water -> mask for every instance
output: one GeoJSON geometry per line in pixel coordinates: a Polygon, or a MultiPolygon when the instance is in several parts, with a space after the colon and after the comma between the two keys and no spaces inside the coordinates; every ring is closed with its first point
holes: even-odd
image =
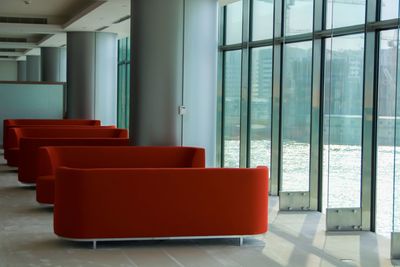
{"type": "MultiPolygon", "coordinates": [[[[325,212],[326,207],[334,208],[355,207],[360,207],[361,199],[361,147],[349,145],[332,145],[329,147],[324,145],[323,184],[323,209],[325,212]]],[[[397,204],[395,215],[393,216],[394,197],[393,193],[394,151],[393,147],[387,146],[378,146],[377,183],[377,193],[376,229],[377,233],[384,235],[388,237],[393,230],[400,231],[400,215],[399,204],[397,204]]],[[[310,148],[309,144],[291,142],[283,145],[283,174],[282,189],[285,191],[309,191],[309,162],[310,148]]],[[[251,149],[250,159],[252,168],[259,165],[265,165],[270,166],[270,154],[271,142],[268,140],[252,140],[250,145],[251,149]]],[[[239,140],[226,140],[224,144],[225,146],[225,166],[237,167],[239,164],[239,140]]],[[[396,188],[400,188],[400,179],[396,179],[396,188]]],[[[395,196],[397,203],[400,196],[400,192],[395,196]]],[[[400,159],[400,155],[397,161],[398,163],[400,159]]],[[[396,152],[400,153],[400,149],[396,152]]]]}

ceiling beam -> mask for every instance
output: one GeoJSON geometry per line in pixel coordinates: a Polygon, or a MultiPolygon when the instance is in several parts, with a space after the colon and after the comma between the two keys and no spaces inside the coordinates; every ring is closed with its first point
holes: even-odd
{"type": "Polygon", "coordinates": [[[61,25],[49,24],[33,24],[11,23],[0,23],[0,34],[53,34],[57,33],[62,32],[64,31],[61,25]]]}
{"type": "Polygon", "coordinates": [[[25,42],[0,42],[0,48],[3,49],[29,49],[36,48],[39,46],[35,43],[25,42]]]}
{"type": "Polygon", "coordinates": [[[16,58],[14,57],[12,58],[0,58],[0,61],[16,61],[16,58]]]}
{"type": "Polygon", "coordinates": [[[25,54],[21,52],[0,52],[0,56],[8,56],[17,57],[22,56],[25,54]]]}

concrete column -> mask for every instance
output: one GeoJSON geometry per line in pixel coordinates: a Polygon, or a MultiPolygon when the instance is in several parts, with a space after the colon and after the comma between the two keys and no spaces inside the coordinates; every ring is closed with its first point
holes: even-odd
{"type": "Polygon", "coordinates": [[[49,82],[66,82],[66,48],[52,47],[43,47],[41,49],[42,81],[49,82]]]}
{"type": "Polygon", "coordinates": [[[26,72],[26,80],[29,81],[41,81],[41,60],[40,56],[34,55],[30,55],[26,56],[27,60],[26,67],[27,65],[26,72]]]}
{"type": "Polygon", "coordinates": [[[132,0],[131,9],[132,18],[131,31],[131,56],[131,109],[130,134],[134,145],[194,145],[206,148],[208,165],[212,166],[215,160],[217,81],[216,83],[217,63],[217,0],[132,0]],[[187,112],[183,115],[179,114],[179,106],[185,106],[187,112]]]}
{"type": "Polygon", "coordinates": [[[26,76],[27,64],[26,60],[22,61],[18,61],[17,64],[18,71],[17,78],[18,81],[26,81],[27,77],[26,76]]]}
{"type": "Polygon", "coordinates": [[[100,119],[104,125],[111,124],[116,124],[117,112],[117,43],[116,34],[110,33],[86,32],[67,32],[67,118],[92,119],[100,119]]]}

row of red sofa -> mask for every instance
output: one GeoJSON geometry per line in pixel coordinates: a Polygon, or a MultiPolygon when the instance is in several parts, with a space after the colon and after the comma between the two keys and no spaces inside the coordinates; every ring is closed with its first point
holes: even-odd
{"type": "MultiPolygon", "coordinates": [[[[51,139],[55,141],[55,138],[74,139],[76,142],[78,138],[82,139],[93,138],[113,138],[121,133],[121,129],[115,130],[115,126],[44,126],[36,127],[30,126],[28,127],[21,126],[9,128],[7,132],[7,140],[4,152],[5,157],[9,166],[20,167],[19,160],[21,156],[28,152],[21,149],[21,144],[26,143],[26,139],[30,139],[30,141],[34,139],[39,140],[43,143],[45,138],[51,139]]],[[[123,132],[123,137],[126,139],[128,138],[126,129],[123,132]]],[[[98,141],[93,145],[101,145],[102,143],[98,141]]],[[[129,142],[126,140],[122,145],[125,145],[129,142]]],[[[54,145],[64,145],[61,143],[58,144],[54,143],[54,145]]]]}
{"type": "Polygon", "coordinates": [[[38,152],[40,147],[47,146],[59,146],[74,145],[78,146],[85,145],[106,146],[110,145],[119,146],[117,145],[125,146],[129,144],[128,133],[126,129],[110,129],[94,128],[90,129],[74,128],[66,129],[50,128],[52,129],[44,128],[21,128],[19,129],[12,129],[16,135],[20,140],[19,148],[15,150],[19,152],[18,177],[20,182],[25,183],[35,183],[38,175],[37,166],[38,168],[38,152]]]}
{"type": "Polygon", "coordinates": [[[81,120],[71,119],[67,120],[53,119],[4,119],[3,122],[3,148],[5,153],[4,156],[7,160],[6,152],[9,146],[8,140],[9,138],[9,129],[17,127],[38,127],[43,126],[47,127],[62,126],[100,126],[101,124],[100,120],[81,120]]]}
{"type": "Polygon", "coordinates": [[[268,215],[268,171],[267,167],[247,169],[205,168],[205,151],[201,148],[179,147],[138,147],[128,146],[128,133],[119,129],[85,129],[79,128],[31,127],[11,129],[8,141],[19,143],[19,181],[37,184],[37,202],[47,204],[54,204],[54,232],[64,238],[83,241],[90,241],[114,239],[154,239],[215,236],[222,237],[240,237],[265,233],[267,229],[268,215]]]}
{"type": "Polygon", "coordinates": [[[55,177],[57,168],[65,166],[83,169],[106,168],[205,168],[205,153],[204,149],[187,147],[148,147],[116,146],[103,147],[92,146],[72,147],[64,146],[66,147],[44,147],[40,148],[39,155],[38,175],[36,179],[36,195],[38,203],[47,204],[54,204],[55,177]]]}

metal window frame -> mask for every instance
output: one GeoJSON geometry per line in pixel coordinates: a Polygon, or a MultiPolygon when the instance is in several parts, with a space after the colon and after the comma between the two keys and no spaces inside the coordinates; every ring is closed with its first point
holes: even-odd
{"type": "MultiPolygon", "coordinates": [[[[223,120],[224,108],[224,68],[224,56],[225,50],[220,48],[218,52],[217,81],[217,119],[216,150],[216,166],[223,167],[224,157],[223,136],[224,138],[224,124],[223,120]]],[[[218,22],[219,20],[218,31],[218,37],[219,47],[222,47],[225,42],[225,8],[224,6],[219,8],[219,15],[218,22]]]]}
{"type": "Polygon", "coordinates": [[[277,196],[280,190],[281,162],[281,103],[282,66],[283,56],[283,44],[275,42],[276,38],[280,38],[283,33],[283,0],[274,0],[274,18],[273,37],[272,44],[273,42],[272,77],[272,97],[271,140],[271,151],[270,182],[269,193],[272,195],[277,196]]]}
{"type": "Polygon", "coordinates": [[[375,213],[372,209],[375,198],[376,172],[376,153],[377,113],[377,99],[378,91],[377,80],[379,65],[379,45],[376,44],[379,42],[379,36],[374,28],[368,27],[369,23],[373,23],[378,19],[377,8],[377,1],[373,0],[367,0],[366,11],[366,26],[364,52],[364,83],[363,94],[364,92],[363,103],[362,158],[361,187],[361,224],[362,230],[374,230],[374,223],[375,213]]]}
{"type": "Polygon", "coordinates": [[[251,9],[252,1],[250,0],[243,0],[242,17],[243,22],[242,25],[242,44],[243,42],[241,57],[242,57],[241,68],[241,93],[240,116],[240,149],[239,166],[243,168],[248,167],[249,159],[248,155],[249,143],[249,134],[250,128],[249,124],[250,118],[249,119],[250,99],[250,74],[249,76],[250,68],[250,49],[248,45],[251,37],[250,28],[251,21],[250,20],[252,13],[251,9]]]}
{"type": "MultiPolygon", "coordinates": [[[[322,136],[323,130],[322,126],[323,120],[323,76],[321,75],[324,64],[324,58],[322,55],[324,51],[323,40],[319,36],[315,35],[313,37],[312,74],[312,80],[311,119],[310,161],[309,204],[309,210],[317,211],[321,211],[322,207],[322,153],[323,155],[322,146],[322,136]]],[[[314,1],[314,12],[313,16],[314,18],[313,31],[321,31],[323,28],[325,19],[324,10],[324,1],[314,1]]]]}

